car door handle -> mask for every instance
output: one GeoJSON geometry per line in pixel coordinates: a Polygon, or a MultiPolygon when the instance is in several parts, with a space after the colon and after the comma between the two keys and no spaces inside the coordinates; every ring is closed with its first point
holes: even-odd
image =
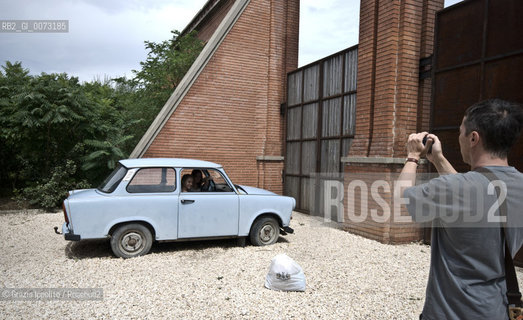
{"type": "Polygon", "coordinates": [[[195,200],[183,199],[181,201],[182,204],[190,204],[195,202],[195,200]]]}

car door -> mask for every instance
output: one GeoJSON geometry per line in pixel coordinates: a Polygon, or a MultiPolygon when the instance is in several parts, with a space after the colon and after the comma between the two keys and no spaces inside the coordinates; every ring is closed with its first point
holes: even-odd
{"type": "MultiPolygon", "coordinates": [[[[176,173],[174,168],[160,167],[146,167],[148,168],[131,169],[123,180],[123,183],[129,181],[125,188],[126,192],[122,196],[119,201],[114,203],[115,207],[111,209],[110,215],[119,215],[119,218],[123,221],[144,221],[152,224],[155,229],[155,240],[173,240],[177,238],[177,211],[178,193],[176,189],[176,173]]],[[[118,220],[118,216],[116,216],[116,221],[118,220]]]]}
{"type": "Polygon", "coordinates": [[[190,238],[231,236],[238,235],[239,203],[239,199],[237,194],[224,178],[222,174],[216,169],[199,168],[197,169],[191,168],[180,171],[180,182],[184,175],[188,175],[195,170],[200,170],[205,173],[206,178],[212,178],[211,188],[205,188],[205,191],[197,191],[185,192],[181,191],[178,205],[179,211],[178,234],[178,238],[190,238]]]}

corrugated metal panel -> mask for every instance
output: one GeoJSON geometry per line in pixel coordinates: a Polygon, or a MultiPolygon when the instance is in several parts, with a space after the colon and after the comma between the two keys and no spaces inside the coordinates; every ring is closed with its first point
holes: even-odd
{"type": "Polygon", "coordinates": [[[314,194],[310,192],[313,190],[314,185],[314,179],[308,178],[302,178],[301,180],[300,193],[300,208],[309,212],[312,212],[314,209],[314,194]]]}
{"type": "Polygon", "coordinates": [[[288,92],[287,103],[289,106],[293,106],[301,103],[302,87],[302,71],[288,75],[288,92]]]}
{"type": "Polygon", "coordinates": [[[319,99],[319,78],[320,80],[319,74],[320,68],[319,63],[304,70],[304,97],[303,102],[306,103],[315,100],[319,99]]]}
{"type": "Polygon", "coordinates": [[[322,184],[325,179],[341,179],[342,170],[341,157],[348,154],[353,139],[355,128],[357,64],[357,47],[353,47],[332,55],[288,74],[287,123],[287,136],[285,166],[285,194],[295,197],[297,201],[297,209],[302,211],[321,214],[322,184]]]}
{"type": "Polygon", "coordinates": [[[285,160],[285,168],[287,173],[296,175],[300,173],[300,143],[298,142],[295,142],[291,143],[287,143],[287,150],[285,160]]]}
{"type": "Polygon", "coordinates": [[[339,136],[341,131],[340,125],[341,123],[340,119],[341,111],[341,98],[336,98],[334,99],[327,100],[323,102],[322,123],[322,137],[330,137],[339,136]]]}
{"type": "MultiPolygon", "coordinates": [[[[343,123],[343,135],[354,135],[355,131],[355,123],[356,101],[356,94],[351,94],[344,97],[343,123]]],[[[346,152],[344,156],[347,154],[346,152]]]]}
{"type": "Polygon", "coordinates": [[[290,140],[296,140],[300,139],[301,135],[301,107],[294,107],[296,108],[289,109],[287,115],[287,139],[290,140]]]}
{"type": "Polygon", "coordinates": [[[323,140],[321,146],[321,172],[324,176],[329,177],[333,174],[340,174],[340,140],[323,140]]]}
{"type": "Polygon", "coordinates": [[[304,175],[309,175],[317,171],[316,167],[317,153],[317,141],[307,141],[302,143],[302,150],[301,173],[304,175]]]}
{"type": "MultiPolygon", "coordinates": [[[[299,195],[300,191],[300,178],[291,176],[287,177],[286,176],[285,185],[285,194],[294,198],[298,201],[300,199],[299,195]]],[[[299,205],[299,203],[296,204],[299,205]]]]}
{"type": "Polygon", "coordinates": [[[323,80],[324,88],[323,93],[324,97],[328,97],[336,95],[341,93],[342,83],[343,67],[342,69],[343,61],[343,55],[337,55],[325,61],[323,65],[324,71],[323,76],[324,74],[323,80]]]}
{"type": "Polygon", "coordinates": [[[342,140],[342,156],[344,156],[348,155],[351,146],[353,141],[353,138],[346,138],[342,140]]]}
{"type": "Polygon", "coordinates": [[[306,139],[317,138],[318,125],[319,107],[319,103],[312,103],[314,104],[303,105],[303,117],[302,138],[306,139]]]}
{"type": "Polygon", "coordinates": [[[356,91],[357,71],[357,56],[358,52],[357,49],[349,51],[345,55],[345,77],[344,92],[356,91]]]}

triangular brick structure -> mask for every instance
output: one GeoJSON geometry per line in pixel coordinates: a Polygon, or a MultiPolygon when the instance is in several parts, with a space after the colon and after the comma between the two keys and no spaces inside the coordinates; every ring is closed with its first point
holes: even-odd
{"type": "Polygon", "coordinates": [[[132,153],[130,157],[173,157],[202,159],[222,164],[234,182],[265,188],[282,194],[283,146],[284,122],[280,108],[286,97],[286,73],[297,68],[299,21],[299,0],[280,1],[276,0],[209,0],[188,27],[200,30],[204,39],[211,35],[204,49],[132,153]]]}

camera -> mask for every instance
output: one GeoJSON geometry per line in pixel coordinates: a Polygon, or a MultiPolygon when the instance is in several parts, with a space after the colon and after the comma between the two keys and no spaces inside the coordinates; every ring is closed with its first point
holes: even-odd
{"type": "MultiPolygon", "coordinates": [[[[426,144],[428,139],[428,135],[427,135],[423,138],[422,142],[425,147],[426,144]]],[[[432,145],[431,145],[427,152],[429,154],[431,153],[432,149],[432,145]]]]}

